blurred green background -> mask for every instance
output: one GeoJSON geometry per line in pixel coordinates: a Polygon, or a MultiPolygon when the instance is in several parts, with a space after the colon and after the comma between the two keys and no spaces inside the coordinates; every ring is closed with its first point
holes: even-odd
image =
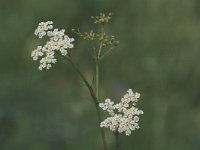
{"type": "MultiPolygon", "coordinates": [[[[101,84],[100,92],[102,100],[108,97],[118,102],[126,90],[130,88],[143,94],[138,107],[146,112],[141,116],[140,125],[141,129],[136,131],[129,137],[122,135],[120,139],[122,150],[200,150],[200,144],[200,57],[200,0],[194,0],[70,0],[0,0],[0,150],[102,150],[99,128],[94,107],[88,92],[80,79],[68,63],[61,60],[48,71],[39,71],[37,63],[30,58],[30,53],[38,44],[38,40],[33,34],[38,22],[51,20],[55,22],[55,27],[66,29],[67,34],[76,39],[75,48],[72,54],[76,62],[87,77],[92,78],[94,65],[87,52],[88,44],[83,42],[71,32],[71,28],[79,27],[82,31],[89,30],[93,25],[90,16],[96,15],[100,12],[114,12],[113,19],[106,28],[107,32],[116,36],[121,43],[111,54],[107,56],[101,64],[101,84]]],[[[109,148],[113,150],[114,142],[114,137],[108,129],[106,131],[109,148]]]]}

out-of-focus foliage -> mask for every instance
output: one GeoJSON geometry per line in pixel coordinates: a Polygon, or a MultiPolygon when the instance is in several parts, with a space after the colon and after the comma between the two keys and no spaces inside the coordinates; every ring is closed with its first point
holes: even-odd
{"type": "MultiPolygon", "coordinates": [[[[71,32],[71,28],[78,28],[89,32],[93,24],[90,17],[102,12],[108,13],[113,12],[112,20],[106,27],[106,31],[116,36],[120,41],[119,46],[105,58],[101,65],[101,87],[100,92],[102,100],[108,97],[118,100],[126,89],[131,88],[143,94],[139,106],[145,111],[140,122],[141,129],[136,131],[130,137],[120,136],[121,147],[125,150],[131,150],[135,149],[142,150],[198,150],[200,146],[200,58],[200,0],[194,0],[114,0],[16,0],[0,0],[0,119],[0,150],[83,150],[96,150],[101,149],[101,140],[94,107],[88,93],[83,84],[69,64],[64,61],[60,61],[49,71],[38,71],[36,63],[31,60],[30,53],[36,46],[38,42],[33,33],[39,21],[51,20],[55,22],[55,26],[66,29],[66,31],[71,37],[75,36],[75,48],[72,52],[72,56],[88,78],[92,78],[93,70],[92,60],[87,52],[91,46],[81,40],[71,32]]],[[[114,143],[114,137],[107,129],[107,139],[111,149],[114,143]]]]}

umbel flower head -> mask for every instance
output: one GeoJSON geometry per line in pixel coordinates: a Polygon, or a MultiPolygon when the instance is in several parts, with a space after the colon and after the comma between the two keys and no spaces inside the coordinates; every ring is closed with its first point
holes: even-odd
{"type": "Polygon", "coordinates": [[[105,111],[107,111],[110,116],[111,117],[106,118],[103,122],[100,123],[100,127],[110,128],[111,131],[118,132],[120,133],[125,132],[125,134],[129,136],[133,130],[139,129],[139,123],[138,125],[139,119],[139,115],[143,114],[143,111],[135,107],[135,106],[137,102],[140,97],[140,94],[136,92],[137,93],[133,93],[132,89],[129,89],[122,99],[121,98],[121,102],[114,104],[114,102],[109,99],[106,99],[104,103],[100,103],[99,106],[100,107],[105,111]]]}
{"type": "Polygon", "coordinates": [[[40,61],[39,70],[46,69],[48,69],[52,67],[52,64],[54,64],[58,61],[57,60],[55,57],[55,53],[58,52],[62,55],[65,56],[68,54],[68,50],[74,47],[74,46],[71,42],[75,41],[74,40],[73,38],[69,38],[66,34],[65,36],[65,29],[59,30],[57,28],[53,29],[53,23],[52,21],[48,21],[46,22],[40,22],[34,33],[35,33],[35,35],[42,39],[45,36],[49,38],[45,45],[41,46],[37,46],[37,48],[36,49],[32,51],[31,56],[32,57],[34,61],[36,61],[41,57],[40,61]]]}

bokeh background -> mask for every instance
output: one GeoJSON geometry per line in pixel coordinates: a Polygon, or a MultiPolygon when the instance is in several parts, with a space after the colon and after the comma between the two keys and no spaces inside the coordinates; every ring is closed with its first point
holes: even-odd
{"type": "MultiPolygon", "coordinates": [[[[99,128],[93,103],[85,86],[68,63],[61,60],[50,70],[41,72],[37,69],[38,63],[32,61],[29,54],[40,43],[33,33],[39,21],[53,20],[57,28],[65,28],[68,35],[75,38],[75,48],[72,52],[74,60],[90,81],[93,75],[94,63],[87,52],[90,47],[87,42],[84,42],[72,33],[70,29],[79,27],[82,31],[89,31],[94,25],[89,17],[100,12],[114,12],[113,19],[106,27],[107,32],[116,36],[121,43],[111,54],[107,56],[101,64],[101,81],[100,96],[102,100],[108,97],[118,102],[128,87],[143,94],[137,106],[145,111],[140,121],[141,129],[136,131],[129,137],[121,135],[120,142],[123,150],[200,150],[200,144],[200,30],[200,0],[194,0],[71,0],[0,0],[0,150],[98,150],[102,149],[99,128]]],[[[114,146],[114,135],[106,129],[107,139],[111,150],[114,146]]]]}

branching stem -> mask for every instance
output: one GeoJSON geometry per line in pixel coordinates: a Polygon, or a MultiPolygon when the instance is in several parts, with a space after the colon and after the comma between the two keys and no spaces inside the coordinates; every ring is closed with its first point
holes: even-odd
{"type": "MultiPolygon", "coordinates": [[[[93,89],[90,85],[86,78],[85,77],[79,69],[73,62],[71,58],[67,56],[65,57],[63,56],[72,66],[76,71],[79,75],[85,84],[89,91],[93,101],[95,105],[96,111],[97,111],[98,123],[100,124],[102,119],[101,118],[100,110],[99,105],[99,103],[97,95],[98,91],[97,93],[98,89],[96,92],[96,94],[93,89]]],[[[105,134],[103,128],[100,128],[101,132],[102,140],[103,142],[104,150],[107,150],[106,142],[105,138],[105,134]]],[[[98,87],[97,85],[96,87],[98,87]]],[[[98,75],[97,76],[98,78],[98,75]]]]}

